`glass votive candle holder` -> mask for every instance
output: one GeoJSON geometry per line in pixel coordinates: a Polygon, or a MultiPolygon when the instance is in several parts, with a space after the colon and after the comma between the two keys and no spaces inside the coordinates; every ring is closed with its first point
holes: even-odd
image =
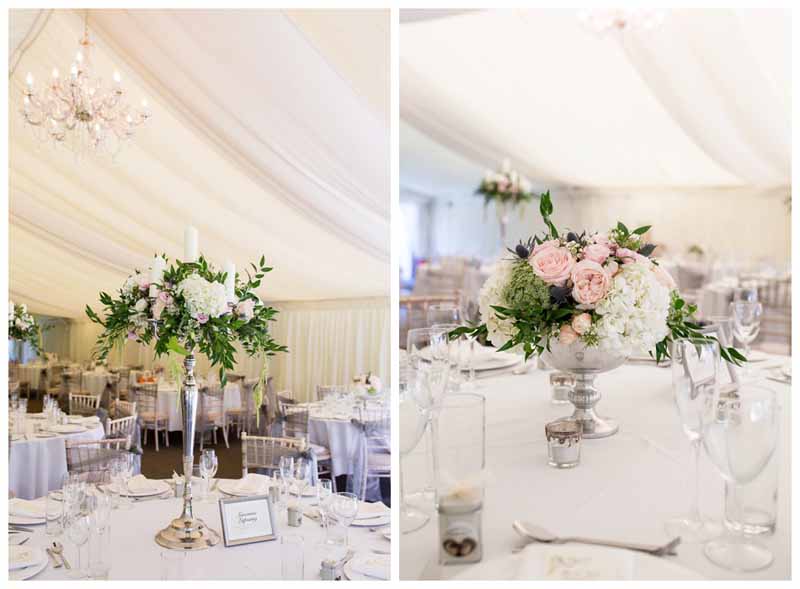
{"type": "Polygon", "coordinates": [[[560,420],[545,425],[545,430],[548,447],[548,464],[556,468],[571,468],[578,465],[580,460],[580,449],[582,433],[582,426],[578,421],[560,420]]]}
{"type": "Polygon", "coordinates": [[[565,404],[569,403],[568,394],[571,391],[575,384],[575,376],[569,373],[558,371],[560,372],[554,372],[550,375],[551,395],[551,402],[555,404],[565,404]]]}

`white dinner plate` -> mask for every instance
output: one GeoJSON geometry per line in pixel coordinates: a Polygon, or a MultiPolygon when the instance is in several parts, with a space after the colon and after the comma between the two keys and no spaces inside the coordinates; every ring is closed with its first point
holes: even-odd
{"type": "MultiPolygon", "coordinates": [[[[317,497],[317,490],[315,486],[305,486],[307,487],[303,490],[302,497],[317,497]]],[[[297,491],[293,484],[292,486],[291,494],[296,497],[297,491]]]]}
{"type": "MultiPolygon", "coordinates": [[[[146,497],[160,495],[172,490],[169,484],[162,480],[151,480],[153,487],[149,489],[137,491],[132,491],[125,489],[122,493],[123,496],[132,497],[146,497]]],[[[118,487],[115,484],[106,485],[116,492],[118,487]]]]}
{"type": "MultiPolygon", "coordinates": [[[[216,488],[224,494],[239,497],[245,497],[255,495],[252,493],[247,493],[237,490],[235,486],[238,480],[228,479],[220,479],[216,488]]],[[[256,495],[263,494],[267,494],[271,483],[269,480],[265,489],[262,493],[255,493],[256,495]]]]}
{"type": "Polygon", "coordinates": [[[8,524],[12,524],[26,526],[34,526],[41,525],[45,523],[45,518],[36,518],[32,517],[24,516],[13,515],[9,514],[8,524]]]}
{"type": "Polygon", "coordinates": [[[13,570],[9,570],[8,577],[9,581],[19,581],[29,579],[38,574],[48,566],[48,557],[44,550],[40,548],[30,548],[37,553],[37,560],[36,564],[24,568],[13,570]]]}
{"type": "Polygon", "coordinates": [[[358,510],[356,517],[356,519],[366,519],[378,517],[385,517],[390,515],[391,511],[386,505],[379,501],[377,502],[367,502],[359,501],[358,510]]]}
{"type": "Polygon", "coordinates": [[[71,423],[67,424],[58,424],[50,426],[47,429],[52,432],[55,432],[61,434],[77,433],[86,431],[86,428],[82,425],[71,423]]]}
{"type": "Polygon", "coordinates": [[[347,579],[355,581],[362,580],[369,580],[373,581],[378,580],[388,580],[390,576],[390,561],[391,560],[382,555],[366,554],[364,555],[356,556],[344,564],[342,569],[344,574],[347,579]],[[385,573],[385,579],[380,577],[374,577],[359,573],[354,570],[354,563],[358,562],[361,559],[367,559],[385,561],[386,565],[385,573]]]}
{"type": "Polygon", "coordinates": [[[572,578],[584,580],[623,580],[627,579],[644,580],[700,580],[705,578],[699,574],[680,565],[669,557],[657,557],[638,552],[597,546],[587,546],[572,544],[553,546],[538,544],[532,544],[520,553],[509,553],[491,560],[468,566],[451,580],[553,580],[565,578],[553,575],[547,577],[545,566],[553,556],[563,552],[562,562],[582,562],[583,570],[577,570],[572,578]],[[587,568],[592,569],[591,560],[597,559],[596,568],[607,571],[616,569],[620,574],[593,576],[587,576],[587,568]]]}
{"type": "Polygon", "coordinates": [[[496,370],[507,368],[514,366],[522,361],[524,357],[507,352],[496,352],[488,349],[477,354],[473,362],[474,366],[474,370],[479,372],[483,371],[496,370]]]}
{"type": "Polygon", "coordinates": [[[378,527],[387,525],[391,523],[391,519],[390,515],[386,515],[373,518],[365,519],[358,519],[354,520],[351,524],[352,527],[378,527]]]}

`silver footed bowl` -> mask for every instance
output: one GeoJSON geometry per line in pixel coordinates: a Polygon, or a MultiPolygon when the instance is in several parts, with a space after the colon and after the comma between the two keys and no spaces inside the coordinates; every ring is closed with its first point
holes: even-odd
{"type": "Polygon", "coordinates": [[[582,423],[583,438],[599,438],[613,435],[620,429],[616,421],[596,415],[595,406],[602,396],[593,384],[597,374],[615,369],[623,364],[627,359],[627,355],[616,354],[593,347],[588,347],[580,341],[566,346],[555,340],[550,340],[550,351],[545,350],[542,355],[545,361],[558,370],[572,374],[577,382],[567,396],[574,407],[574,412],[568,419],[582,423]]]}

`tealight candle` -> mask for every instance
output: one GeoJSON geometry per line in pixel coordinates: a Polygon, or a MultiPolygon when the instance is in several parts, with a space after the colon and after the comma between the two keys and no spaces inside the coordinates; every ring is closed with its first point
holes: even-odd
{"type": "Polygon", "coordinates": [[[224,265],[224,271],[226,274],[225,283],[226,297],[229,302],[236,302],[235,289],[235,281],[236,271],[235,264],[231,261],[226,261],[224,265]]]}
{"type": "Polygon", "coordinates": [[[556,468],[571,468],[579,464],[580,457],[580,445],[582,434],[582,426],[579,421],[565,420],[559,420],[545,425],[545,429],[548,446],[548,464],[556,468]]]}
{"type": "Polygon", "coordinates": [[[197,260],[198,256],[198,232],[196,228],[192,226],[186,226],[184,233],[184,254],[185,262],[193,262],[197,260]]]}

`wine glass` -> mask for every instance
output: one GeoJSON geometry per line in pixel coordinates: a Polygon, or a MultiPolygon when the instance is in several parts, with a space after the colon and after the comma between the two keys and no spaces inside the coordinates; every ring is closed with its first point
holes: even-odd
{"type": "Polygon", "coordinates": [[[209,501],[213,501],[210,494],[210,484],[217,472],[218,468],[218,459],[214,450],[212,449],[204,449],[200,459],[200,473],[204,483],[205,498],[209,501]]]}
{"type": "Polygon", "coordinates": [[[432,326],[435,329],[440,329],[444,331],[447,342],[447,350],[449,366],[449,385],[452,392],[457,392],[464,381],[460,368],[462,363],[461,361],[463,336],[454,339],[449,337],[449,333],[462,326],[457,323],[439,323],[432,326]]]}
{"type": "Polygon", "coordinates": [[[427,310],[427,321],[428,327],[434,327],[439,324],[461,324],[461,313],[459,307],[454,303],[439,303],[430,305],[427,310]]]}
{"type": "Polygon", "coordinates": [[[294,473],[294,456],[281,456],[279,460],[279,471],[281,478],[281,494],[283,495],[290,492],[290,486],[294,473]]]}
{"type": "Polygon", "coordinates": [[[331,502],[331,509],[336,518],[338,524],[342,526],[344,530],[346,546],[349,546],[348,529],[357,516],[359,500],[355,494],[346,492],[341,492],[333,495],[331,502]]]}
{"type": "Polygon", "coordinates": [[[305,489],[308,484],[308,479],[311,472],[310,461],[304,458],[300,457],[295,460],[294,471],[294,478],[297,491],[298,501],[302,499],[305,489]]]}
{"type": "Polygon", "coordinates": [[[81,506],[77,505],[67,518],[65,528],[67,540],[75,545],[77,554],[77,566],[75,570],[75,578],[85,578],[85,574],[81,556],[82,548],[88,541],[91,527],[88,514],[84,513],[81,506]]]}
{"type": "Polygon", "coordinates": [[[740,287],[734,289],[733,298],[733,302],[758,302],[758,291],[757,284],[751,281],[741,282],[740,287]]]}
{"type": "Polygon", "coordinates": [[[322,519],[322,524],[327,525],[326,517],[327,513],[327,507],[326,502],[333,493],[333,482],[329,479],[319,479],[316,489],[317,493],[317,503],[319,512],[322,519]]]}
{"type": "Polygon", "coordinates": [[[717,342],[698,339],[676,339],[672,344],[671,354],[672,360],[672,386],[676,404],[683,429],[691,445],[694,464],[694,478],[690,510],[688,514],[668,520],[664,527],[671,537],[680,536],[685,543],[701,543],[707,541],[721,533],[720,525],[704,520],[699,511],[699,463],[703,432],[703,418],[708,408],[714,404],[718,396],[717,380],[719,365],[719,347],[717,342]]]}
{"type": "MultiPolygon", "coordinates": [[[[746,383],[739,387],[736,397],[723,398],[707,412],[704,424],[703,444],[709,457],[724,479],[734,487],[733,495],[736,507],[736,520],[742,521],[741,487],[755,480],[762,472],[771,458],[776,446],[779,409],[774,391],[761,385],[746,383]]],[[[741,572],[761,570],[772,563],[773,555],[769,549],[744,535],[743,527],[737,527],[726,537],[708,543],[704,550],[706,557],[714,563],[726,569],[741,572]]]]}
{"type": "Polygon", "coordinates": [[[404,490],[403,467],[403,458],[413,451],[418,444],[427,426],[428,420],[428,410],[415,399],[418,385],[415,372],[410,371],[405,387],[401,387],[400,400],[400,452],[401,456],[399,477],[400,485],[400,511],[401,533],[406,534],[423,527],[430,519],[428,515],[407,503],[404,490]]]}
{"type": "Polygon", "coordinates": [[[125,497],[122,503],[123,509],[133,509],[133,501],[131,498],[128,485],[133,476],[135,465],[133,459],[133,454],[126,452],[121,454],[119,458],[120,466],[120,478],[121,486],[120,488],[125,490],[125,497]]]}
{"type": "MultiPolygon", "coordinates": [[[[741,342],[744,347],[743,353],[746,358],[749,358],[750,352],[750,344],[755,340],[759,333],[760,329],[760,323],[763,310],[762,304],[758,302],[742,301],[734,301],[731,305],[732,316],[733,320],[733,333],[737,340],[741,342]]],[[[750,374],[750,363],[745,363],[745,374],[750,374]]]]}

